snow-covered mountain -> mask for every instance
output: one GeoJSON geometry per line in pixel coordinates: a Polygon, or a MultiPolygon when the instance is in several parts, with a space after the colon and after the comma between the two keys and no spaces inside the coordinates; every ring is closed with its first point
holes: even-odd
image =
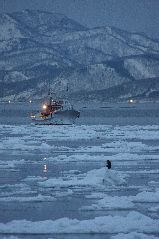
{"type": "Polygon", "coordinates": [[[75,98],[94,98],[104,100],[119,98],[124,99],[131,97],[157,97],[159,90],[158,82],[159,76],[159,41],[154,40],[147,37],[142,34],[131,33],[117,29],[113,27],[104,27],[89,29],[72,20],[61,14],[32,10],[27,10],[20,12],[0,14],[0,99],[9,99],[43,98],[46,94],[49,81],[54,91],[75,98]],[[69,85],[69,91],[65,91],[69,85]]]}

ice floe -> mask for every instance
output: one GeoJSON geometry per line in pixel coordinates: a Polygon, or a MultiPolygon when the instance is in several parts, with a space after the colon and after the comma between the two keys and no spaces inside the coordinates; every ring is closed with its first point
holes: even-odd
{"type": "Polygon", "coordinates": [[[158,150],[158,147],[154,146],[150,146],[145,144],[141,142],[137,142],[121,141],[114,141],[110,143],[106,143],[99,146],[92,146],[84,147],[80,147],[75,151],[78,152],[100,152],[117,153],[133,153],[146,152],[150,152],[158,150]]]}
{"type": "Polygon", "coordinates": [[[0,202],[49,202],[57,200],[55,198],[51,196],[47,196],[41,195],[40,194],[36,196],[28,196],[22,197],[22,196],[20,197],[16,196],[12,197],[14,196],[4,197],[0,197],[0,202]]]}
{"type": "Polygon", "coordinates": [[[6,236],[8,237],[4,236],[4,238],[2,235],[1,239],[21,239],[19,237],[15,236],[6,236]]]}
{"type": "MultiPolygon", "coordinates": [[[[68,127],[63,126],[59,127],[33,127],[26,125],[23,126],[8,126],[7,130],[8,132],[8,137],[2,135],[3,140],[0,146],[0,150],[32,151],[36,150],[47,151],[61,150],[66,151],[70,150],[69,147],[65,147],[61,145],[57,146],[49,143],[56,141],[60,142],[63,141],[68,141],[89,140],[93,139],[95,140],[99,139],[106,140],[111,140],[111,142],[103,143],[99,146],[83,147],[79,147],[77,151],[83,151],[87,152],[89,151],[94,152],[98,152],[102,151],[107,152],[119,152],[125,153],[132,152],[151,151],[158,150],[158,147],[148,145],[140,141],[143,140],[150,140],[159,139],[159,135],[156,126],[130,126],[112,127],[108,125],[98,126],[100,125],[88,126],[83,125],[79,126],[70,126],[68,131],[68,127]]],[[[0,125],[0,129],[6,133],[6,128],[3,127],[3,125],[0,125]]]]}
{"type": "Polygon", "coordinates": [[[131,232],[129,233],[120,233],[116,235],[111,237],[111,239],[156,239],[158,238],[152,235],[146,234],[148,235],[141,233],[135,232],[131,232]]]}
{"type": "Polygon", "coordinates": [[[75,175],[76,174],[72,174],[72,176],[68,178],[69,177],[63,178],[51,178],[43,182],[39,182],[39,185],[43,187],[52,187],[57,186],[66,187],[79,185],[81,186],[88,185],[92,186],[103,185],[109,185],[114,186],[121,185],[125,183],[126,183],[125,176],[126,178],[126,174],[122,173],[112,170],[107,170],[104,168],[100,168],[102,169],[95,169],[87,172],[87,173],[75,175]]]}
{"type": "MultiPolygon", "coordinates": [[[[159,191],[157,188],[156,191],[152,192],[144,191],[140,193],[139,193],[135,196],[111,196],[107,195],[103,193],[92,193],[91,195],[85,196],[88,198],[97,200],[95,204],[94,202],[92,205],[82,207],[81,210],[93,210],[91,211],[98,210],[113,210],[120,209],[124,210],[127,209],[131,209],[135,208],[135,203],[158,203],[159,201],[159,191]]],[[[159,209],[158,205],[154,207],[151,207],[150,211],[158,211],[159,209]]]]}
{"type": "Polygon", "coordinates": [[[74,140],[98,138],[108,138],[113,139],[114,137],[118,139],[120,138],[123,139],[123,138],[128,139],[152,139],[154,140],[159,139],[159,135],[158,133],[159,127],[155,125],[139,126],[140,125],[130,126],[132,125],[126,126],[120,126],[102,125],[82,125],[64,126],[58,127],[54,126],[50,127],[45,127],[41,126],[35,127],[29,125],[17,126],[19,125],[13,126],[9,125],[8,124],[7,129],[5,125],[0,125],[1,133],[6,132],[10,133],[10,135],[15,135],[20,136],[24,135],[24,138],[28,140],[29,139],[38,139],[43,140],[44,138],[50,140],[54,138],[58,138],[58,140],[70,140],[74,140]]]}
{"type": "Polygon", "coordinates": [[[25,220],[17,220],[11,221],[5,224],[0,222],[0,233],[32,233],[36,234],[41,233],[39,234],[58,233],[127,233],[131,232],[146,233],[159,233],[159,225],[158,221],[144,215],[135,211],[133,211],[129,213],[125,217],[121,216],[107,216],[97,217],[93,219],[83,220],[72,219],[66,218],[62,218],[55,220],[38,221],[34,222],[25,220]]]}
{"type": "Polygon", "coordinates": [[[10,197],[8,196],[15,198],[13,197],[19,195],[23,197],[29,195],[37,193],[37,191],[33,190],[30,185],[28,185],[24,183],[21,183],[17,184],[4,184],[0,186],[0,197],[10,197]]]}
{"type": "Polygon", "coordinates": [[[157,206],[155,206],[148,209],[149,211],[154,212],[159,212],[159,205],[157,206]]]}
{"type": "Polygon", "coordinates": [[[35,176],[28,176],[28,177],[22,180],[22,181],[27,182],[36,182],[43,181],[47,180],[47,177],[35,176]]]}
{"type": "Polygon", "coordinates": [[[159,201],[158,178],[159,169],[154,165],[157,165],[158,155],[159,150],[157,144],[152,142],[159,139],[159,126],[150,125],[144,126],[115,126],[103,125],[60,127],[35,127],[26,125],[22,126],[4,126],[0,125],[1,136],[0,153],[6,154],[5,159],[1,158],[0,163],[1,169],[11,169],[28,163],[39,164],[43,163],[43,158],[52,165],[57,164],[62,165],[62,172],[57,172],[56,176],[49,174],[47,176],[36,171],[36,176],[27,176],[18,183],[14,184],[2,184],[0,187],[0,202],[16,202],[20,203],[45,202],[58,202],[60,197],[67,197],[72,200],[80,194],[86,201],[88,206],[80,205],[78,208],[78,213],[85,214],[79,209],[86,210],[90,210],[91,218],[87,220],[66,218],[60,218],[53,221],[54,215],[49,215],[51,220],[44,221],[16,220],[5,223],[0,223],[0,233],[33,233],[37,234],[58,233],[109,233],[111,238],[116,239],[141,239],[156,238],[150,234],[159,235],[159,221],[151,218],[143,214],[147,214],[156,219],[159,209],[158,205],[159,201]],[[7,154],[32,154],[40,157],[35,159],[24,156],[24,159],[5,160],[7,154]],[[76,164],[71,164],[70,171],[68,165],[71,162],[83,162],[90,166],[88,172],[82,171],[79,167],[72,168],[76,164]],[[100,210],[103,212],[111,210],[116,210],[115,215],[104,216],[93,218],[100,210]],[[107,170],[104,166],[104,162],[109,159],[112,161],[112,170],[107,170]],[[143,184],[139,184],[134,180],[140,178],[143,184]],[[95,164],[103,168],[93,169],[95,164]],[[143,212],[142,214],[132,210],[139,210],[143,212]],[[124,209],[124,216],[119,212],[124,209]],[[67,168],[63,167],[67,161],[67,168]],[[94,164],[88,164],[92,161],[94,164]],[[146,207],[149,202],[149,208],[146,207]],[[124,169],[120,166],[124,165],[124,169]]]}
{"type": "Polygon", "coordinates": [[[7,169],[14,168],[18,165],[20,164],[24,164],[25,162],[25,160],[23,159],[19,160],[12,160],[8,161],[7,159],[7,161],[5,160],[1,161],[3,160],[0,160],[0,167],[4,169],[7,169]]]}
{"type": "Polygon", "coordinates": [[[55,193],[55,197],[58,197],[56,198],[60,197],[64,197],[69,196],[73,194],[73,190],[69,189],[66,191],[61,191],[63,192],[60,191],[55,193]]]}
{"type": "Polygon", "coordinates": [[[148,191],[144,191],[137,194],[136,196],[132,197],[134,202],[147,202],[151,203],[149,202],[159,203],[159,189],[155,189],[157,190],[152,192],[148,191]]]}
{"type": "Polygon", "coordinates": [[[106,170],[106,172],[103,178],[103,184],[110,185],[112,186],[115,185],[117,186],[126,184],[126,182],[125,177],[127,176],[126,173],[115,171],[117,170],[106,170]]]}
{"type": "Polygon", "coordinates": [[[120,164],[125,165],[135,165],[143,163],[144,165],[144,162],[141,162],[146,160],[149,162],[151,162],[153,160],[158,160],[158,156],[156,155],[151,155],[153,154],[147,155],[145,154],[141,155],[134,153],[114,153],[111,155],[104,155],[104,153],[103,152],[99,154],[94,155],[90,153],[90,154],[86,152],[81,153],[76,152],[76,154],[72,152],[72,154],[71,155],[63,154],[59,154],[56,156],[52,157],[52,156],[47,158],[47,161],[50,162],[54,162],[58,163],[63,162],[78,162],[76,163],[83,162],[87,162],[85,163],[94,162],[101,162],[103,165],[104,166],[106,161],[109,160],[113,161],[112,162],[112,167],[120,165],[120,164]]]}
{"type": "Polygon", "coordinates": [[[122,197],[116,196],[112,197],[107,195],[105,197],[99,200],[96,204],[92,204],[91,206],[84,206],[80,209],[83,210],[113,210],[111,209],[116,210],[121,209],[125,210],[126,209],[130,209],[134,208],[134,203],[132,203],[131,199],[129,197],[125,196],[120,196],[122,197]]]}

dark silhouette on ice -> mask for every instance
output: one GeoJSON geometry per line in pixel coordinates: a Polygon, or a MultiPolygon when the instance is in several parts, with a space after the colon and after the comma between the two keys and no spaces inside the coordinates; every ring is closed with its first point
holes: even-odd
{"type": "Polygon", "coordinates": [[[111,169],[111,161],[109,160],[107,160],[106,165],[107,168],[110,169],[111,169]]]}

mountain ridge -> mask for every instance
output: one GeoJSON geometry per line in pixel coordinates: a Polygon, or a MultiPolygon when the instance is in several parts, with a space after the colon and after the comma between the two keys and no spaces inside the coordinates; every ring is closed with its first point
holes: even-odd
{"type": "MultiPolygon", "coordinates": [[[[71,19],[68,18],[62,14],[52,13],[36,10],[27,10],[19,12],[0,14],[0,25],[3,29],[0,33],[0,83],[1,87],[0,96],[0,100],[7,100],[13,98],[17,100],[26,100],[29,98],[43,98],[44,81],[46,86],[49,83],[58,94],[66,95],[66,85],[69,84],[69,91],[67,95],[72,98],[78,90],[83,96],[87,92],[95,94],[92,92],[107,91],[113,87],[117,88],[110,98],[116,99],[120,98],[126,100],[131,97],[138,97],[134,94],[134,90],[130,88],[126,96],[123,89],[123,94],[120,86],[125,84],[125,86],[131,82],[131,85],[137,87],[137,82],[139,88],[137,92],[141,92],[144,87],[138,82],[148,79],[148,82],[155,78],[157,82],[159,75],[159,42],[143,35],[144,34],[126,32],[115,27],[106,26],[90,29],[85,27],[71,19]],[[116,93],[118,88],[121,92],[120,96],[116,93]]],[[[97,100],[101,98],[99,92],[94,96],[97,100]]],[[[156,91],[158,91],[158,85],[152,80],[152,84],[156,87],[156,91]]]]}

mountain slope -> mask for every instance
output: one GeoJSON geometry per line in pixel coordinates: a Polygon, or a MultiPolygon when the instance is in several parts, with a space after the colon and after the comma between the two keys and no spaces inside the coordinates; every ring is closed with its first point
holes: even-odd
{"type": "Polygon", "coordinates": [[[0,25],[1,29],[0,36],[0,84],[1,88],[0,95],[1,99],[24,99],[32,97],[42,98],[44,94],[44,89],[49,82],[54,90],[60,94],[66,94],[66,85],[70,85],[67,94],[72,97],[80,94],[87,99],[88,93],[98,99],[102,95],[103,100],[107,98],[106,94],[111,98],[127,98],[135,96],[149,97],[150,94],[141,94],[141,91],[149,92],[151,82],[153,82],[153,92],[154,86],[158,87],[156,83],[159,76],[159,42],[149,38],[141,34],[131,33],[112,27],[104,27],[89,29],[72,20],[61,14],[32,10],[27,10],[20,12],[16,12],[8,14],[0,14],[0,25]],[[131,90],[127,85],[131,86],[135,91],[131,90]],[[115,92],[121,92],[117,95],[115,92]],[[107,94],[102,93],[107,91],[107,94]]]}

